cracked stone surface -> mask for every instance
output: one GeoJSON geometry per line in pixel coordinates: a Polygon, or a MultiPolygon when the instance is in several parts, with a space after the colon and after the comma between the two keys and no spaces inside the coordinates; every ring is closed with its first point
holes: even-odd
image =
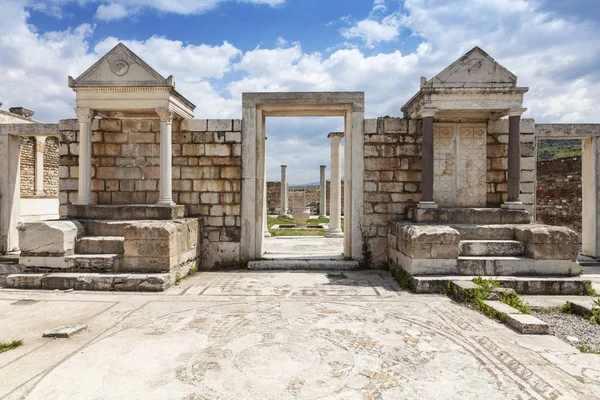
{"type": "Polygon", "coordinates": [[[387,271],[346,271],[347,278],[319,272],[235,272],[201,272],[161,294],[137,294],[0,290],[0,341],[23,339],[25,345],[0,355],[0,398],[13,399],[367,399],[480,399],[483,393],[486,399],[591,399],[600,397],[600,355],[583,354],[554,336],[522,335],[476,312],[437,295],[414,295],[399,289],[387,271]],[[49,326],[87,324],[88,329],[63,342],[39,337],[41,332],[49,326]]]}

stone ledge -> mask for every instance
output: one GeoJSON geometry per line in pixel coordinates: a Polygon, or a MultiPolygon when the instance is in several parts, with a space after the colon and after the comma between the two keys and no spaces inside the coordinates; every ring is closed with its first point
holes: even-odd
{"type": "Polygon", "coordinates": [[[67,209],[67,216],[71,219],[117,220],[169,220],[184,218],[185,207],[182,205],[166,206],[148,205],[69,205],[67,209]]]}
{"type": "Polygon", "coordinates": [[[529,224],[531,220],[530,213],[525,210],[511,210],[499,208],[432,208],[428,209],[410,208],[408,211],[408,218],[415,222],[422,223],[445,224],[529,224]]]}
{"type": "Polygon", "coordinates": [[[22,289],[65,290],[69,289],[95,291],[125,291],[158,292],[166,290],[171,284],[171,278],[169,274],[118,274],[96,273],[51,273],[49,274],[15,274],[7,276],[7,287],[15,289],[22,289]]]}

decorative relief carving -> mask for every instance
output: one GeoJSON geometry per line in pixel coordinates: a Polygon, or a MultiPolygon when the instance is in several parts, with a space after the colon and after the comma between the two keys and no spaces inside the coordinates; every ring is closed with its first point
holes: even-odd
{"type": "Polygon", "coordinates": [[[167,108],[156,108],[156,111],[162,123],[163,122],[172,123],[173,117],[174,117],[174,113],[167,108]]]}
{"type": "Polygon", "coordinates": [[[95,112],[95,111],[90,108],[74,108],[74,111],[76,115],[80,122],[91,122],[96,113],[95,112]]]}
{"type": "Polygon", "coordinates": [[[129,63],[121,56],[123,55],[114,55],[117,57],[110,57],[109,60],[109,65],[111,72],[118,76],[122,76],[126,74],[129,70],[129,63]]]}
{"type": "Polygon", "coordinates": [[[443,206],[478,207],[485,207],[487,199],[486,194],[486,130],[485,125],[463,124],[435,124],[434,132],[434,201],[443,206]]]}

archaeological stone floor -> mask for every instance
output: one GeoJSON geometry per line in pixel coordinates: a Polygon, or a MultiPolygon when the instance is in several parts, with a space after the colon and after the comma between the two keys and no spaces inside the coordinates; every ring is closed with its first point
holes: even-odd
{"type": "Polygon", "coordinates": [[[442,296],[410,294],[399,289],[387,271],[358,271],[345,273],[347,277],[314,272],[202,272],[161,294],[20,291],[0,290],[0,341],[24,339],[24,346],[0,355],[0,399],[15,399],[419,399],[600,399],[600,356],[584,354],[555,337],[522,335],[442,296]],[[67,339],[42,339],[42,332],[59,325],[86,324],[88,329],[67,339]]]}

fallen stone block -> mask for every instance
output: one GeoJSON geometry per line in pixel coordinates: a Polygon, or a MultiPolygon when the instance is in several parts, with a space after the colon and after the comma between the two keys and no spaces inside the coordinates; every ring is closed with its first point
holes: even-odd
{"type": "Polygon", "coordinates": [[[73,335],[86,329],[88,327],[85,325],[75,325],[73,326],[64,326],[52,329],[43,333],[43,337],[60,338],[68,338],[73,335]]]}
{"type": "Polygon", "coordinates": [[[535,317],[527,314],[508,314],[506,318],[505,323],[510,326],[514,329],[521,333],[526,334],[540,334],[545,335],[549,333],[549,325],[535,317]]]}
{"type": "Polygon", "coordinates": [[[458,281],[452,281],[451,284],[453,296],[457,301],[463,302],[469,297],[471,293],[482,290],[481,286],[478,285],[471,281],[466,281],[460,280],[458,281]]]}

